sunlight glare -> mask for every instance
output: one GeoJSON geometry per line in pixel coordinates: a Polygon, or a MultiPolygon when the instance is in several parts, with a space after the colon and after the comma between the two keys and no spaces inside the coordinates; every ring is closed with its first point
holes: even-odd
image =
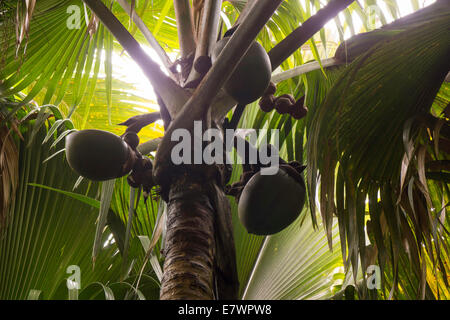
{"type": "MultiPolygon", "coordinates": [[[[147,107],[152,107],[150,108],[159,110],[159,106],[156,102],[157,99],[153,88],[141,69],[130,57],[125,54],[120,54],[114,53],[113,58],[114,72],[119,79],[134,86],[136,90],[128,90],[133,94],[146,99],[155,101],[155,104],[147,107]]],[[[153,49],[147,46],[141,45],[144,50],[150,57],[150,58],[161,66],[161,70],[166,74],[168,74],[166,70],[162,67],[163,65],[159,57],[153,49]]],[[[176,52],[168,55],[174,61],[176,57],[176,52]]],[[[140,107],[133,107],[137,110],[140,107]]],[[[132,102],[133,104],[137,104],[136,102],[132,102]]],[[[148,110],[144,111],[148,113],[148,110]]]]}
{"type": "MultiPolygon", "coordinates": [[[[399,17],[403,17],[410,14],[414,11],[410,0],[397,1],[399,9],[399,17]]],[[[325,28],[328,29],[334,40],[339,41],[339,35],[338,28],[334,19],[325,24],[325,28]]],[[[367,32],[363,27],[363,23],[356,12],[354,12],[352,17],[352,21],[354,26],[355,33],[367,32]]],[[[394,18],[392,17],[388,7],[385,1],[377,1],[377,5],[381,8],[384,15],[386,19],[387,23],[393,22],[394,18]]],[[[419,0],[419,4],[420,8],[428,6],[437,1],[435,0],[419,0]]],[[[351,33],[350,28],[346,27],[344,34],[344,41],[352,37],[351,33]]],[[[380,28],[382,25],[380,19],[375,15],[375,25],[372,29],[380,28]]],[[[341,25],[344,25],[345,19],[345,15],[341,12],[337,18],[340,21],[341,25]]],[[[362,9],[367,13],[368,8],[362,9]]]]}
{"type": "MultiPolygon", "coordinates": [[[[155,103],[149,106],[144,106],[149,108],[159,110],[159,106],[156,102],[156,95],[150,83],[138,65],[129,57],[125,54],[122,55],[114,53],[113,56],[114,72],[117,73],[119,79],[133,85],[136,90],[130,90],[130,92],[143,98],[155,101],[155,103]]],[[[332,41],[339,42],[339,33],[334,19],[325,24],[328,36],[332,41]]],[[[400,18],[413,12],[413,8],[410,0],[398,1],[400,18]]],[[[167,75],[167,71],[162,67],[162,63],[155,51],[148,46],[141,45],[151,58],[160,65],[163,72],[167,75]]],[[[365,32],[362,21],[355,12],[352,17],[355,33],[365,32]]],[[[376,2],[382,9],[388,23],[390,23],[394,20],[390,13],[385,1],[378,1],[376,2]]],[[[437,0],[419,0],[419,4],[421,8],[430,5],[437,0]]],[[[343,35],[345,40],[352,36],[350,28],[346,27],[343,35]]],[[[178,52],[174,51],[168,55],[172,61],[176,60],[178,52]]],[[[337,18],[343,25],[345,20],[343,13],[340,13],[337,18]]],[[[377,16],[375,28],[381,27],[380,19],[377,16]]],[[[138,111],[142,109],[134,103],[133,108],[138,111]]],[[[224,20],[228,27],[232,27],[226,19],[224,20]]],[[[225,18],[224,12],[221,12],[223,18],[225,18]]],[[[313,7],[312,14],[316,11],[313,7]]]]}

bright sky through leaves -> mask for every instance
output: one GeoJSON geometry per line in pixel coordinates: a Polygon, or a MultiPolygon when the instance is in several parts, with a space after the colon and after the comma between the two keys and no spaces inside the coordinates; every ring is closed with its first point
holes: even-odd
{"type": "MultiPolygon", "coordinates": [[[[137,64],[125,54],[120,55],[116,54],[113,56],[114,76],[124,81],[132,84],[136,87],[136,91],[134,93],[145,98],[153,100],[156,102],[156,96],[149,82],[137,64]]],[[[398,2],[401,17],[408,15],[414,11],[410,0],[402,0],[398,2]]],[[[331,21],[324,26],[329,30],[336,42],[340,41],[336,26],[335,21],[331,21]]],[[[378,1],[379,6],[383,9],[388,23],[392,22],[393,20],[386,5],[386,1],[378,1]]],[[[355,12],[353,19],[355,30],[358,33],[363,32],[361,21],[355,12]]],[[[162,65],[158,57],[152,49],[145,45],[141,45],[145,49],[153,59],[162,65]]],[[[419,5],[422,7],[427,6],[435,2],[437,0],[419,0],[419,5]]],[[[132,106],[136,111],[148,112],[146,108],[139,108],[139,106],[132,106]]],[[[346,39],[350,38],[351,34],[349,28],[345,31],[344,38],[346,39]]],[[[173,62],[176,58],[176,53],[169,55],[173,62]]],[[[158,109],[160,108],[156,103],[154,106],[146,106],[158,109]]],[[[376,28],[380,27],[381,23],[377,20],[376,28]]],[[[345,21],[341,13],[340,15],[341,21],[345,21]]],[[[300,0],[298,1],[302,2],[305,0],[300,0]]]]}

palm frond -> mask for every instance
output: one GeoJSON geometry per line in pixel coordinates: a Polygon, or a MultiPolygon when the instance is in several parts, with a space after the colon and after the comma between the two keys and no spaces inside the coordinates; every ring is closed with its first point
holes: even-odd
{"type": "MultiPolygon", "coordinates": [[[[0,298],[5,299],[24,299],[28,297],[30,290],[40,290],[44,299],[51,299],[57,292],[58,286],[71,275],[65,272],[68,266],[75,265],[81,269],[81,288],[94,281],[106,282],[112,279],[118,279],[120,268],[120,261],[115,253],[117,249],[115,245],[108,244],[102,247],[94,271],[90,258],[97,215],[96,210],[89,206],[52,191],[32,186],[30,182],[64,190],[70,190],[75,182],[77,177],[65,162],[61,153],[43,165],[42,161],[53,152],[50,148],[51,141],[41,146],[42,141],[46,134],[46,128],[42,126],[34,142],[27,149],[26,142],[32,132],[30,126],[24,135],[25,141],[20,143],[19,152],[19,185],[15,199],[12,205],[12,218],[4,236],[0,241],[0,298]]],[[[92,197],[96,196],[98,186],[84,182],[79,187],[79,192],[92,197]]],[[[104,244],[110,232],[106,231],[103,236],[104,244]]]]}
{"type": "MultiPolygon", "coordinates": [[[[418,185],[410,190],[409,200],[416,202],[410,210],[400,202],[403,191],[400,187],[402,160],[405,154],[404,145],[412,144],[412,149],[420,141],[417,127],[407,126],[408,120],[412,121],[429,112],[449,68],[448,59],[449,52],[448,29],[449,7],[444,5],[437,13],[424,10],[428,24],[419,26],[413,23],[402,32],[391,36],[391,41],[380,43],[354,61],[340,76],[322,104],[318,106],[308,125],[308,182],[311,199],[318,199],[320,211],[331,243],[331,220],[335,213],[339,218],[341,243],[346,243],[346,265],[352,264],[355,275],[358,268],[358,257],[361,257],[363,272],[367,266],[365,258],[366,239],[365,232],[373,233],[380,263],[383,267],[389,255],[394,262],[394,275],[397,271],[399,253],[406,249],[416,276],[420,276],[419,258],[423,259],[420,249],[423,243],[427,248],[427,254],[432,255],[431,239],[440,243],[439,234],[435,226],[435,209],[430,198],[426,180],[422,171],[425,152],[416,154],[417,168],[415,178],[418,185]],[[419,223],[415,223],[411,210],[421,217],[419,223]],[[405,138],[406,126],[413,143],[405,138]],[[321,190],[316,193],[317,185],[321,190]],[[366,223],[370,216],[370,224],[366,223]]],[[[315,213],[315,202],[310,200],[311,212],[315,213]]],[[[395,276],[393,286],[397,285],[395,276]]]]}

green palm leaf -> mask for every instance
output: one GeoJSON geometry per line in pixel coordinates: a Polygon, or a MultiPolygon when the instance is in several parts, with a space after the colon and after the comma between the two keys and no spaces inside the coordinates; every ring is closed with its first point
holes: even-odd
{"type": "MultiPolygon", "coordinates": [[[[370,219],[374,227],[381,265],[385,264],[386,247],[393,246],[395,262],[397,252],[403,250],[399,245],[407,239],[406,231],[423,236],[426,242],[438,235],[417,226],[411,228],[407,221],[402,222],[401,213],[406,208],[397,206],[395,197],[399,197],[398,183],[404,150],[403,145],[404,129],[406,122],[428,112],[450,67],[447,59],[449,52],[448,23],[449,13],[447,5],[433,12],[426,11],[428,24],[417,26],[417,24],[406,25],[403,32],[391,36],[390,41],[376,45],[356,59],[343,73],[310,120],[308,128],[308,155],[309,163],[308,176],[309,192],[312,198],[316,197],[317,178],[320,178],[320,210],[331,242],[331,217],[336,213],[342,226],[340,234],[342,243],[347,242],[347,262],[351,261],[355,274],[358,267],[358,255],[362,260],[363,268],[367,267],[364,258],[366,242],[364,229],[366,209],[365,202],[368,198],[370,219]],[[381,213],[393,240],[389,245],[380,241],[381,213]],[[381,191],[381,202],[377,198],[377,191],[381,191]]],[[[411,241],[407,251],[412,255],[419,256],[419,248],[411,241]]],[[[417,272],[421,267],[412,258],[411,262],[417,272]]],[[[311,201],[311,211],[315,213],[315,203],[311,201]]],[[[429,211],[424,215],[432,219],[433,213],[429,211]]],[[[409,136],[417,138],[417,131],[413,131],[409,136]]],[[[430,193],[422,189],[425,196],[430,193]]],[[[430,211],[432,206],[425,204],[430,211]]]]}
{"type": "MultiPolygon", "coordinates": [[[[435,117],[441,116],[449,102],[448,85],[444,85],[436,97],[444,72],[437,67],[449,50],[440,43],[448,44],[448,11],[426,18],[427,24],[409,21],[399,28],[379,30],[347,40],[344,53],[357,61],[347,66],[324,68],[321,60],[333,55],[340,41],[348,35],[373,29],[370,10],[386,3],[388,10],[375,11],[377,26],[398,17],[399,1],[365,1],[353,2],[335,21],[339,34],[322,29],[282,64],[277,72],[291,69],[314,59],[322,68],[278,83],[277,94],[290,93],[298,99],[305,94],[309,112],[306,119],[296,121],[275,112],[262,113],[256,103],[247,106],[240,128],[279,129],[281,154],[284,159],[308,162],[311,208],[306,209],[292,226],[277,235],[267,238],[249,235],[238,220],[236,203],[231,198],[241,297],[252,299],[302,299],[327,298],[332,295],[330,273],[340,266],[341,253],[326,251],[326,240],[340,245],[346,265],[352,262],[355,274],[359,254],[365,270],[372,250],[366,247],[365,230],[369,216],[373,226],[366,231],[372,245],[376,245],[385,277],[383,295],[387,299],[391,287],[401,287],[396,298],[414,298],[425,277],[429,284],[420,292],[427,297],[449,296],[444,274],[429,273],[433,266],[448,270],[442,263],[447,257],[448,237],[438,240],[450,223],[444,209],[450,195],[445,186],[445,172],[430,172],[424,163],[429,154],[435,162],[443,158],[445,145],[427,141],[425,130],[406,130],[405,122],[418,113],[431,111],[435,117]],[[427,194],[435,212],[407,207],[408,201],[427,194]],[[320,175],[318,202],[327,234],[312,229],[320,225],[315,214],[315,186],[320,175]],[[425,241],[427,252],[398,249],[402,241],[414,248],[411,236],[425,241]],[[391,191],[399,187],[399,176],[403,176],[405,192],[413,195],[399,204],[391,191]],[[405,142],[416,151],[405,174],[401,173],[405,142]],[[391,248],[400,252],[393,258],[399,263],[393,268],[385,264],[386,254],[391,248]],[[426,275],[405,272],[412,264],[415,271],[426,263],[426,275]],[[413,218],[416,213],[430,229],[419,229],[413,218]],[[394,241],[386,241],[381,230],[386,225],[394,241]],[[356,16],[362,21],[361,30],[356,29],[356,16]],[[389,44],[380,45],[380,40],[390,40],[389,44]],[[338,226],[332,215],[338,213],[338,226]],[[388,150],[386,154],[379,152],[380,148],[388,150]]],[[[97,211],[71,197],[98,205],[97,186],[83,181],[74,194],[72,188],[76,180],[59,153],[42,165],[42,161],[55,153],[52,139],[41,148],[43,133],[37,130],[38,136],[27,150],[21,143],[20,182],[7,235],[0,243],[0,298],[20,298],[65,297],[65,267],[70,262],[82,267],[83,298],[125,298],[125,287],[133,291],[136,280],[116,283],[122,274],[120,255],[112,255],[117,249],[123,252],[130,193],[125,178],[117,179],[107,222],[117,244],[101,250],[93,272],[90,263],[97,211]]],[[[94,127],[121,134],[124,128],[115,125],[138,113],[154,111],[157,103],[133,94],[134,87],[118,79],[111,56],[124,50],[101,24],[90,36],[85,22],[81,20],[80,29],[67,29],[68,5],[76,5],[85,11],[81,0],[37,1],[27,39],[22,40],[19,50],[15,47],[14,18],[16,1],[2,1],[0,9],[0,26],[4,37],[0,37],[0,97],[21,96],[23,101],[8,108],[9,117],[30,101],[39,105],[56,104],[60,109],[58,135],[66,118],[78,129],[94,127]]],[[[320,1],[286,0],[257,38],[268,51],[326,4],[320,1]]],[[[175,57],[179,47],[175,16],[171,0],[136,1],[135,11],[164,48],[175,57]]],[[[150,198],[145,204],[141,196],[132,221],[129,257],[132,276],[137,277],[145,258],[138,239],[152,236],[159,204],[150,198]]],[[[148,42],[118,3],[103,1],[142,45],[148,42]]],[[[247,0],[223,2],[224,30],[233,25],[247,0]]],[[[162,135],[162,126],[155,125],[140,133],[141,142],[162,135]]],[[[155,279],[147,280],[148,297],[155,297],[155,279]]],[[[232,182],[238,180],[241,169],[235,165],[232,182]]],[[[152,263],[158,263],[160,247],[158,243],[152,263]]],[[[437,126],[428,126],[435,138],[439,136],[437,126]]],[[[110,240],[109,231],[103,235],[102,241],[110,240]]],[[[416,11],[419,7],[418,1],[411,1],[416,11]]],[[[38,121],[45,121],[43,108],[38,121]]]]}
{"type": "MultiPolygon", "coordinates": [[[[90,257],[97,214],[96,210],[64,195],[30,185],[34,183],[64,190],[70,190],[75,182],[77,177],[65,162],[61,154],[44,164],[41,162],[53,152],[49,149],[50,142],[42,146],[41,142],[46,134],[44,126],[36,137],[37,142],[26,148],[24,143],[20,143],[20,169],[19,186],[12,208],[12,219],[0,242],[0,298],[5,299],[25,299],[32,289],[41,291],[44,298],[48,299],[53,297],[61,281],[71,276],[65,271],[71,264],[81,267],[81,288],[94,281],[105,282],[117,276],[121,261],[114,254],[117,249],[115,245],[108,245],[102,248],[94,270],[93,271],[90,257]]],[[[78,192],[95,198],[97,186],[84,182],[79,188],[78,192]]],[[[105,232],[103,237],[105,242],[109,232],[105,232]]],[[[29,129],[25,139],[29,138],[29,129]]]]}

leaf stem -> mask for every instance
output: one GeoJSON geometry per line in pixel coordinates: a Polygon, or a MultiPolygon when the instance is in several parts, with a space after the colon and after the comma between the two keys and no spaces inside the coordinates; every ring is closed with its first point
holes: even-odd
{"type": "Polygon", "coordinates": [[[194,37],[193,30],[192,17],[191,17],[189,0],[174,0],[174,6],[177,24],[178,28],[177,27],[178,32],[179,42],[181,54],[181,58],[187,57],[190,53],[195,51],[196,45],[194,37]]]}
{"type": "MultiPolygon", "coordinates": [[[[276,74],[272,76],[271,81],[275,83],[279,83],[280,82],[300,75],[306,73],[317,70],[321,68],[319,61],[313,61],[293,68],[276,74]]],[[[322,67],[325,68],[340,65],[341,63],[334,58],[330,58],[321,61],[322,67]]]]}
{"type": "Polygon", "coordinates": [[[170,78],[163,73],[159,65],[148,56],[136,40],[104,4],[98,0],[83,0],[102,22],[143,71],[151,83],[155,91],[160,95],[172,117],[174,117],[176,113],[184,104],[188,99],[188,94],[170,78]]]}
{"type": "Polygon", "coordinates": [[[165,51],[158,42],[154,36],[139,16],[135,12],[131,15],[131,7],[129,3],[125,0],[116,0],[124,10],[131,17],[135,24],[142,33],[151,46],[155,51],[161,60],[167,71],[171,74],[170,67],[172,66],[172,62],[165,51]]]}
{"type": "Polygon", "coordinates": [[[231,129],[235,130],[242,116],[246,106],[246,104],[238,104],[236,107],[228,126],[227,129],[231,129]]]}
{"type": "Polygon", "coordinates": [[[272,66],[272,70],[274,70],[291,55],[319,31],[326,23],[351,4],[355,0],[333,0],[326,6],[320,10],[313,16],[306,20],[301,26],[296,29],[269,51],[269,56],[272,66]]]}
{"type": "MultiPolygon", "coordinates": [[[[201,56],[208,56],[211,50],[212,45],[216,42],[218,30],[220,16],[220,12],[222,1],[220,0],[206,0],[202,12],[201,23],[199,27],[199,36],[197,48],[196,47],[194,62],[201,56]]],[[[190,76],[186,82],[189,82],[201,76],[193,67],[190,76]]]]}

